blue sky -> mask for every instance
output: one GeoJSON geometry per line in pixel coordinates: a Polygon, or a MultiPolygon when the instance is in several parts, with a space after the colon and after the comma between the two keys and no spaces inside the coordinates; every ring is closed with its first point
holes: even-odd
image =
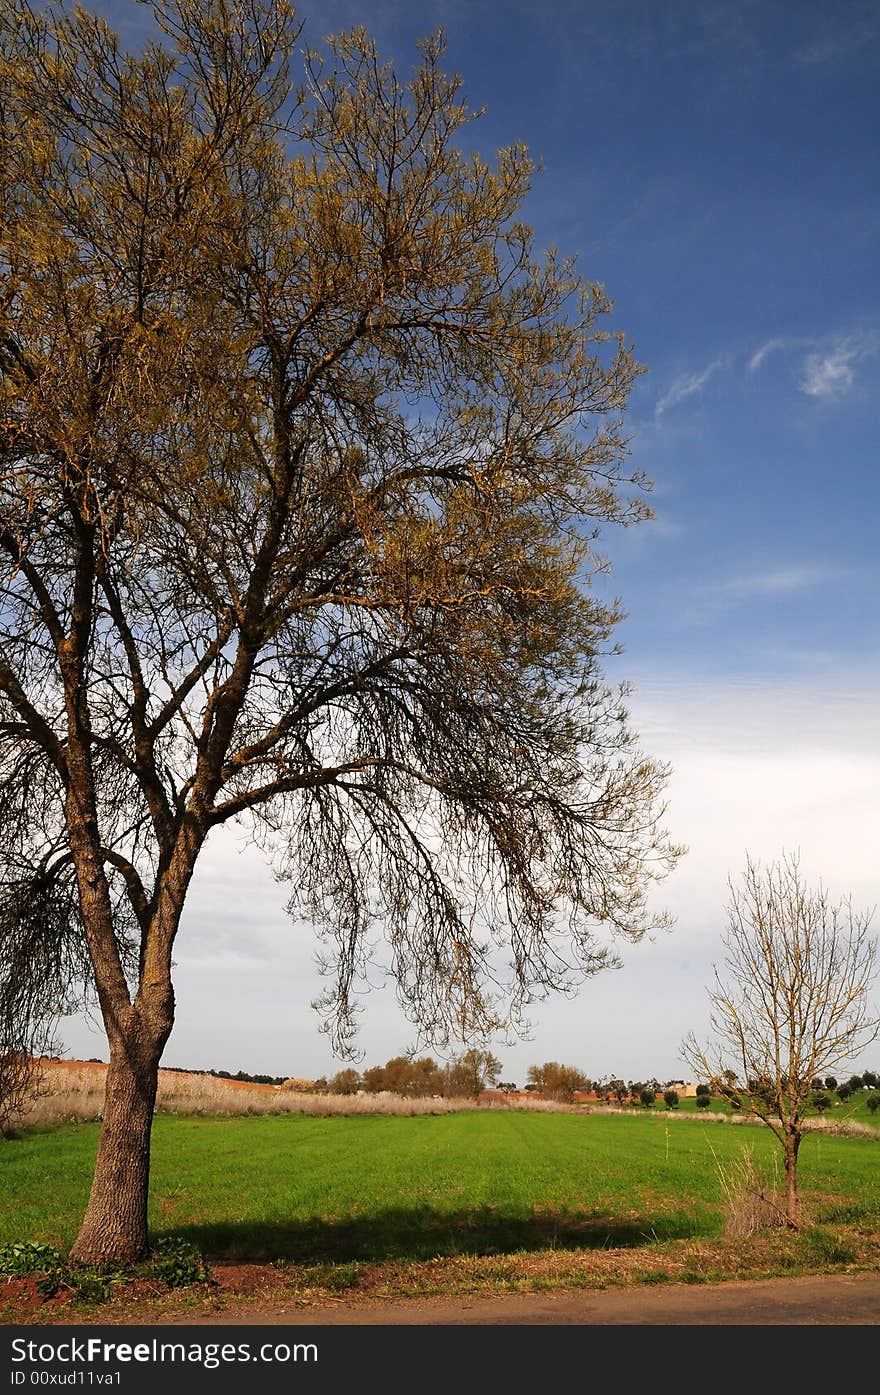
{"type": "MultiPolygon", "coordinates": [[[[667,823],[691,851],[657,899],[678,917],[673,933],[624,951],[624,969],[590,980],[577,999],[537,1008],[531,1042],[498,1048],[507,1076],[522,1083],[529,1062],[563,1058],[593,1073],[680,1075],[680,1038],[706,1021],[704,986],[720,948],[726,877],[743,866],[746,849],[767,860],[799,846],[805,874],[869,907],[877,900],[880,767],[877,522],[880,359],[880,179],[876,150],[880,102],[880,4],[841,0],[833,7],[808,0],[632,0],[616,5],[583,0],[507,3],[502,0],[381,0],[361,5],[333,0],[303,14],[308,39],[361,22],[402,70],[412,64],[416,39],[442,25],[448,37],[447,67],[462,74],[470,103],[488,109],[468,137],[483,155],[521,141],[544,163],[524,212],[540,245],[580,254],[583,274],[604,283],[615,301],[614,326],[624,328],[649,371],[636,385],[627,419],[634,463],[654,479],[655,522],[604,539],[614,569],[611,585],[629,614],[619,633],[626,653],[607,664],[610,678],[634,682],[631,710],[648,752],[673,764],[667,823]]],[[[205,853],[179,942],[177,979],[180,1019],[165,1054],[168,1063],[313,1075],[336,1068],[308,1005],[317,990],[312,937],[284,921],[280,889],[254,852],[217,844],[205,853]],[[246,945],[238,933],[243,917],[253,928],[246,945]]],[[[381,988],[367,1000],[361,1044],[369,1063],[394,1054],[416,1037],[381,988]]],[[[145,25],[142,6],[108,0],[100,8],[131,37],[145,25]]],[[[72,1053],[104,1056],[102,1038],[71,1021],[64,1035],[72,1053]]]]}

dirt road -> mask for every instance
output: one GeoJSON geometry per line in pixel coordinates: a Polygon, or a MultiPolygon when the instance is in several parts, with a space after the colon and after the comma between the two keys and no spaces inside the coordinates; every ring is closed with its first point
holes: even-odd
{"type": "Polygon", "coordinates": [[[550,1294],[513,1294],[494,1298],[417,1299],[383,1303],[341,1303],[303,1307],[283,1303],[235,1305],[220,1312],[194,1312],[162,1318],[163,1323],[211,1324],[358,1325],[875,1325],[880,1323],[880,1271],[846,1276],[815,1276],[694,1286],[674,1284],[613,1290],[581,1290],[550,1294]]]}

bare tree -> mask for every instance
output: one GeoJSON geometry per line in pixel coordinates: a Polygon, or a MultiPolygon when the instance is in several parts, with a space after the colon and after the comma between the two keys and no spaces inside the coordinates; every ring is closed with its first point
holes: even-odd
{"type": "Polygon", "coordinates": [[[651,922],[645,892],[678,855],[659,824],[666,771],[640,754],[600,666],[620,611],[595,596],[596,529],[646,517],[640,476],[625,474],[621,414],[638,367],[622,335],[604,328],[610,300],[554,255],[538,258],[517,213],[533,171],[522,147],[501,151],[494,168],[455,146],[471,116],[433,38],[404,85],[359,30],[305,56],[286,0],[156,0],[157,41],[126,55],[105,22],[82,9],[34,11],[28,0],[7,0],[0,15],[0,546],[9,564],[0,582],[0,858],[20,838],[55,849],[55,880],[75,888],[76,920],[110,1045],[106,1100],[92,1192],[73,1255],[84,1262],[134,1258],[145,1250],[149,1144],[159,1061],[174,1020],[171,952],[198,855],[214,828],[247,818],[325,939],[330,986],[322,1004],[337,1047],[349,1044],[374,926],[383,930],[402,1005],[430,1040],[487,1040],[538,994],[570,986],[614,957],[597,930],[637,940],[651,922]]]}
{"type": "Polygon", "coordinates": [[[714,1045],[704,1048],[691,1033],[681,1051],[687,1064],[719,1093],[767,1125],[781,1143],[784,1156],[787,1221],[795,1228],[799,1222],[797,1162],[804,1129],[804,1113],[815,1078],[854,1056],[880,1034],[880,1019],[869,997],[876,966],[877,942],[868,936],[871,914],[854,911],[850,899],[832,903],[822,885],[812,891],[804,882],[797,857],[790,854],[765,870],[749,857],[740,887],[730,881],[723,975],[716,968],[714,989],[709,991],[714,1045]]]}

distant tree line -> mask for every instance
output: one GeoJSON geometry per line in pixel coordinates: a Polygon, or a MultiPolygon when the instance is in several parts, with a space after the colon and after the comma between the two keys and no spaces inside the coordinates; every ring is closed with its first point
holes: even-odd
{"type": "Polygon", "coordinates": [[[377,1065],[360,1072],[351,1067],[345,1068],[330,1078],[319,1078],[311,1086],[315,1091],[342,1094],[353,1094],[360,1090],[370,1093],[390,1092],[409,1097],[477,1097],[484,1089],[498,1087],[502,1070],[501,1062],[490,1051],[472,1048],[442,1065],[429,1056],[419,1057],[409,1054],[394,1057],[382,1065],[377,1065]]]}
{"type": "Polygon", "coordinates": [[[205,1069],[193,1069],[185,1067],[163,1066],[162,1069],[184,1074],[207,1076],[222,1079],[249,1083],[269,1085],[282,1085],[288,1077],[281,1075],[276,1076],[260,1073],[251,1073],[240,1070],[234,1073],[227,1070],[211,1068],[205,1069]]]}
{"type": "MultiPolygon", "coordinates": [[[[428,1056],[416,1057],[414,1053],[404,1054],[362,1071],[349,1066],[330,1076],[305,1083],[316,1093],[349,1094],[390,1092],[407,1097],[475,1097],[488,1088],[517,1093],[517,1083],[501,1080],[502,1064],[490,1051],[473,1048],[442,1064],[428,1056]]],[[[665,1086],[656,1078],[625,1081],[613,1075],[603,1079],[592,1079],[577,1067],[550,1061],[528,1067],[524,1091],[557,1102],[570,1102],[579,1094],[590,1094],[607,1103],[652,1107],[661,1096],[668,1109],[679,1107],[681,1081],[669,1081],[665,1086]]],[[[813,1079],[811,1103],[821,1113],[833,1106],[832,1094],[843,1104],[861,1091],[870,1091],[865,1102],[872,1114],[880,1110],[880,1074],[867,1070],[840,1082],[833,1076],[813,1079]]],[[[193,1070],[169,1065],[168,1070],[256,1084],[282,1085],[289,1077],[212,1068],[193,1070]]],[[[706,1083],[696,1084],[696,1108],[711,1108],[714,1093],[736,1109],[740,1106],[735,1072],[727,1071],[722,1095],[706,1083]]],[[[748,1080],[741,1093],[757,1097],[770,1085],[756,1078],[748,1080]]]]}

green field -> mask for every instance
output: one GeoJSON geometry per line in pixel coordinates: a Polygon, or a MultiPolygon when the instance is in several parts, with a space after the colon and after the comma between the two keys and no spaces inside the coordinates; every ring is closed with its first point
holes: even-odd
{"type": "MultiPolygon", "coordinates": [[[[825,1111],[824,1118],[835,1123],[851,1120],[880,1129],[880,1113],[872,1113],[867,1106],[866,1101],[870,1092],[862,1091],[845,1102],[840,1102],[833,1096],[834,1103],[830,1109],[825,1111]]],[[[701,1113],[697,1108],[695,1097],[682,1097],[676,1109],[682,1113],[701,1113]]],[[[711,1101],[710,1112],[730,1114],[734,1112],[729,1103],[721,1098],[713,1097],[711,1101]]],[[[653,1109],[664,1110],[663,1096],[659,1094],[653,1109]]],[[[809,1107],[805,1111],[807,1117],[817,1117],[819,1112],[809,1107]]]]}
{"type": "MultiPolygon", "coordinates": [[[[249,1118],[157,1117],[154,1131],[151,1218],[154,1234],[184,1235],[211,1257],[332,1262],[431,1258],[435,1256],[589,1247],[634,1247],[681,1238],[717,1237],[722,1227],[721,1192],[714,1159],[729,1161],[748,1143],[758,1164],[771,1169],[779,1150],[766,1128],[655,1119],[647,1111],[634,1117],[484,1112],[405,1118],[389,1116],[319,1118],[296,1115],[249,1118]]],[[[34,1131],[0,1145],[0,1242],[25,1239],[69,1247],[85,1206],[97,1140],[96,1123],[34,1131]]],[[[801,1172],[803,1197],[811,1220],[880,1225],[880,1145],[877,1141],[813,1136],[803,1142],[801,1172]]]]}

